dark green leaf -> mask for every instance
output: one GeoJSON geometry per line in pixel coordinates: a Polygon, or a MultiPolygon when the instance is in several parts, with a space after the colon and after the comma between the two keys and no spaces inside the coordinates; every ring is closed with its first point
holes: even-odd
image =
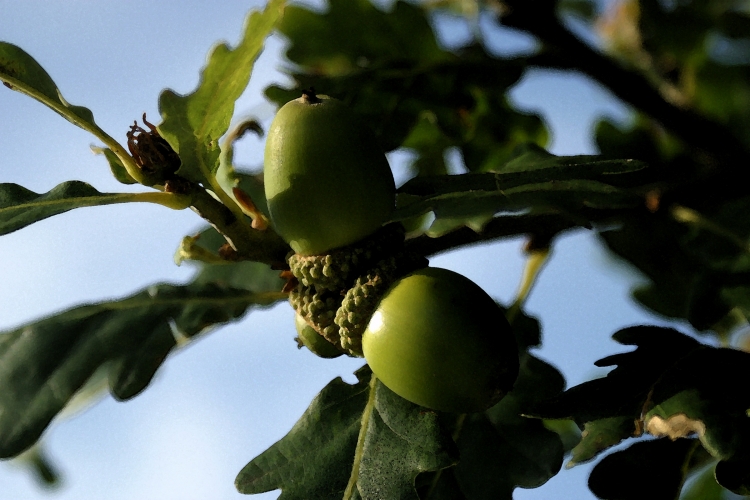
{"type": "MultiPolygon", "coordinates": [[[[556,368],[524,352],[521,358],[519,377],[512,391],[495,406],[483,413],[467,415],[460,427],[458,443],[461,460],[456,467],[443,471],[433,490],[446,492],[458,488],[465,498],[511,499],[515,487],[534,488],[543,484],[558,472],[561,466],[564,450],[558,434],[546,428],[541,421],[521,417],[522,408],[541,399],[550,397],[560,392],[564,386],[564,380],[556,368]]],[[[447,498],[463,498],[456,495],[447,498]]]]}
{"type": "Polygon", "coordinates": [[[599,367],[618,365],[606,377],[586,382],[570,389],[561,395],[536,405],[527,413],[542,418],[563,419],[574,418],[581,426],[585,423],[611,417],[629,417],[634,420],[639,417],[645,400],[653,385],[671,365],[695,350],[701,348],[701,344],[673,329],[648,326],[635,326],[618,331],[612,336],[619,343],[638,346],[634,351],[615,355],[600,360],[595,363],[599,367]]]}
{"type": "MultiPolygon", "coordinates": [[[[507,189],[488,191],[470,190],[453,192],[430,197],[398,197],[399,204],[393,218],[397,220],[409,218],[432,211],[437,217],[436,221],[443,219],[453,220],[455,226],[460,220],[468,225],[473,220],[489,221],[497,212],[515,212],[533,210],[540,212],[559,211],[575,213],[585,209],[616,209],[637,207],[643,203],[642,198],[635,193],[593,180],[566,180],[523,185],[507,189]]],[[[587,224],[587,219],[579,220],[580,225],[587,224]]]]}
{"type": "Polygon", "coordinates": [[[122,300],[81,306],[0,334],[0,384],[4,389],[0,393],[0,456],[4,458],[16,455],[33,444],[53,419],[98,369],[105,368],[108,372],[110,389],[117,399],[132,398],[146,387],[165,358],[177,344],[198,334],[212,326],[239,318],[250,306],[269,304],[281,298],[281,294],[262,290],[232,289],[213,284],[196,283],[184,286],[156,285],[122,300]]]}
{"type": "Polygon", "coordinates": [[[745,496],[750,496],[750,460],[746,456],[740,459],[736,459],[729,461],[721,461],[716,465],[715,472],[716,481],[722,486],[737,494],[745,496]]]}
{"type": "Polygon", "coordinates": [[[92,146],[91,148],[94,153],[104,155],[110,167],[110,169],[114,177],[120,182],[124,184],[133,184],[138,182],[132,178],[123,165],[122,162],[112,150],[108,148],[103,148],[92,146]]]}
{"type": "Polygon", "coordinates": [[[645,430],[655,435],[665,435],[674,438],[696,434],[707,451],[717,458],[727,460],[737,460],[736,455],[744,453],[750,445],[750,424],[746,413],[750,405],[750,388],[736,382],[750,378],[750,354],[737,350],[721,348],[704,347],[692,352],[669,367],[652,389],[644,417],[645,430]]]}
{"type": "Polygon", "coordinates": [[[280,499],[287,500],[317,498],[322,500],[342,498],[350,476],[357,439],[360,432],[362,413],[368,401],[370,373],[359,371],[357,375],[360,382],[351,386],[339,378],[332,381],[315,397],[306,411],[286,436],[245,466],[236,478],[235,484],[240,493],[250,494],[282,489],[280,499]]]}
{"type": "Polygon", "coordinates": [[[385,498],[417,498],[415,490],[415,479],[420,472],[439,470],[455,464],[458,458],[453,440],[440,423],[436,413],[408,402],[395,394],[382,384],[377,383],[375,399],[375,409],[369,421],[357,485],[360,494],[364,499],[385,498]]]}
{"type": "Polygon", "coordinates": [[[675,207],[672,211],[673,216],[685,225],[688,231],[680,242],[685,251],[696,258],[704,267],[718,272],[733,273],[750,271],[750,218],[746,216],[750,211],[750,196],[737,199],[730,199],[699,212],[685,207],[675,207]]]}
{"type": "Polygon", "coordinates": [[[516,155],[518,149],[530,144],[539,147],[544,146],[548,140],[548,132],[541,118],[536,115],[518,111],[510,104],[507,97],[500,93],[495,84],[490,84],[484,88],[472,88],[470,93],[473,101],[471,107],[467,107],[460,115],[461,121],[453,125],[454,136],[458,135],[458,145],[461,150],[466,167],[472,172],[499,171],[516,155]]]}
{"type": "Polygon", "coordinates": [[[357,493],[363,498],[417,498],[413,480],[419,472],[447,467],[456,462],[453,442],[439,424],[437,414],[399,398],[378,382],[374,394],[370,394],[371,374],[368,367],[357,372],[359,383],[350,386],[337,378],[326,386],[287,435],[243,468],[236,480],[236,486],[241,493],[249,494],[282,489],[281,499],[340,499],[350,480],[359,434],[364,431],[364,441],[357,479],[357,493]],[[361,428],[364,416],[370,416],[366,428],[361,428]]]}
{"type": "Polygon", "coordinates": [[[336,75],[352,72],[384,59],[415,61],[422,65],[428,65],[450,58],[449,54],[440,49],[427,18],[420,8],[404,2],[397,2],[392,12],[383,12],[367,0],[329,0],[327,9],[322,14],[300,7],[289,7],[278,29],[292,42],[286,52],[287,58],[299,65],[315,69],[317,73],[336,75]]]}
{"type": "Polygon", "coordinates": [[[635,443],[625,450],[616,452],[609,455],[596,465],[589,478],[589,488],[599,498],[605,500],[640,500],[646,498],[665,500],[676,500],[679,496],[685,476],[687,463],[693,450],[698,444],[695,440],[681,439],[674,441],[667,439],[662,439],[635,443]]]}
{"type": "Polygon", "coordinates": [[[252,12],[248,18],[242,40],[236,48],[231,49],[224,43],[214,49],[202,74],[198,89],[186,96],[179,95],[167,89],[160,95],[159,106],[164,120],[158,127],[160,133],[180,156],[182,164],[178,172],[179,176],[210,186],[219,163],[219,139],[228,130],[236,101],[247,85],[254,63],[261,51],[266,37],[270,34],[281,15],[285,4],[285,0],[270,0],[263,12],[252,12]]]}
{"type": "Polygon", "coordinates": [[[637,172],[645,168],[645,163],[633,160],[608,160],[592,155],[568,156],[555,156],[539,148],[527,145],[514,159],[504,164],[497,172],[421,177],[412,179],[399,189],[400,193],[418,196],[432,197],[438,195],[469,191],[501,191],[516,188],[521,186],[555,181],[592,180],[614,185],[621,184],[628,179],[626,174],[637,172]]]}
{"type": "MultiPolygon", "coordinates": [[[[519,351],[524,352],[533,347],[539,347],[542,342],[541,326],[539,320],[533,316],[529,316],[526,311],[520,310],[512,317],[511,324],[519,351]]],[[[507,310],[504,306],[500,305],[501,309],[507,314],[507,310]]]]}
{"type": "MultiPolygon", "coordinates": [[[[703,258],[696,254],[704,250],[717,252],[726,246],[716,242],[710,243],[694,235],[694,228],[679,222],[663,211],[653,214],[645,211],[639,214],[633,214],[623,218],[621,227],[600,233],[608,248],[629,261],[649,278],[649,283],[635,290],[634,295],[643,305],[664,316],[688,319],[697,330],[707,330],[729,313],[733,306],[722,299],[721,291],[725,280],[723,276],[712,270],[703,258]]],[[[715,264],[720,269],[718,258],[715,264]]],[[[735,252],[735,259],[739,258],[735,252]]]]}
{"type": "Polygon", "coordinates": [[[290,45],[286,55],[293,64],[295,89],[269,88],[265,94],[280,105],[299,96],[302,89],[311,87],[347,102],[371,127],[384,150],[389,151],[403,145],[418,154],[411,166],[416,173],[423,175],[444,171],[443,154],[448,147],[459,147],[466,165],[472,171],[488,170],[510,158],[515,147],[525,142],[533,142],[543,146],[547,139],[546,129],[538,116],[519,112],[510,105],[503,92],[520,79],[525,63],[514,60],[500,60],[488,54],[480,44],[463,47],[458,54],[440,49],[426,11],[410,3],[398,1],[388,13],[377,9],[367,0],[333,0],[323,13],[301,8],[290,8],[279,29],[289,39],[290,45]]]}
{"type": "Polygon", "coordinates": [[[39,221],[75,208],[143,201],[152,201],[159,202],[160,197],[166,196],[161,193],[101,193],[87,183],[79,181],[69,181],[58,185],[47,193],[39,194],[13,183],[6,183],[0,184],[0,235],[7,234],[39,221]]]}
{"type": "Polygon", "coordinates": [[[634,208],[643,205],[643,195],[629,188],[633,181],[630,174],[636,174],[645,167],[643,163],[629,160],[604,160],[595,156],[556,157],[533,145],[529,145],[516,152],[515,158],[501,166],[497,173],[471,173],[459,175],[440,175],[420,177],[411,180],[399,189],[395,219],[409,219],[431,211],[437,217],[426,232],[429,236],[436,237],[465,225],[478,232],[499,212],[521,212],[529,210],[542,213],[550,211],[568,213],[576,225],[588,225],[588,217],[578,215],[584,210],[634,208]]]}
{"type": "Polygon", "coordinates": [[[420,115],[410,133],[404,140],[401,147],[416,153],[416,158],[408,165],[413,176],[422,175],[427,176],[444,175],[448,173],[448,167],[445,160],[446,150],[452,146],[452,142],[439,128],[436,115],[432,112],[426,111],[420,115]]]}
{"type": "Polygon", "coordinates": [[[750,87],[747,83],[750,78],[750,66],[736,64],[728,65],[718,64],[711,61],[705,61],[697,75],[695,102],[696,108],[700,109],[705,115],[713,117],[716,121],[723,123],[743,140],[746,144],[750,144],[750,117],[742,110],[750,98],[750,87]]]}
{"type": "Polygon", "coordinates": [[[598,366],[618,365],[606,377],[581,384],[560,395],[532,406],[530,414],[547,418],[572,418],[585,427],[581,442],[574,450],[570,465],[587,460],[624,439],[645,431],[655,436],[667,436],[672,439],[697,436],[704,449],[713,457],[734,463],[742,460],[750,443],[750,424],[746,415],[750,404],[750,390],[735,381],[750,378],[750,354],[737,350],[705,346],[671,329],[651,327],[632,327],[615,333],[615,339],[624,344],[636,344],[636,351],[610,356],[597,362],[598,366]]]}

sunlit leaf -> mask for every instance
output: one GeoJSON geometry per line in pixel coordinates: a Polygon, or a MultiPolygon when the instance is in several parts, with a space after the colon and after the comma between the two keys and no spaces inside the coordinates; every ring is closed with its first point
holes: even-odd
{"type": "Polygon", "coordinates": [[[202,73],[198,89],[186,96],[179,95],[170,90],[166,90],[160,95],[159,106],[164,120],[158,127],[160,133],[180,156],[182,164],[177,174],[198,183],[210,185],[219,164],[219,139],[228,130],[237,99],[246,88],[255,61],[261,52],[265,40],[282,14],[285,0],[271,0],[262,12],[253,12],[248,17],[242,39],[235,49],[230,48],[225,44],[218,45],[210,55],[208,64],[202,73]]]}
{"type": "Polygon", "coordinates": [[[120,182],[124,184],[133,184],[137,182],[136,180],[132,178],[125,168],[122,162],[112,150],[108,148],[103,148],[92,146],[91,148],[94,153],[104,155],[110,167],[110,169],[114,177],[120,182]]]}

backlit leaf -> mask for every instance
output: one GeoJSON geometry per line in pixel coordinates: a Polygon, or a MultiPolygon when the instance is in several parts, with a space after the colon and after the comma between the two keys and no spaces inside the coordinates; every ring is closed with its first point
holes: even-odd
{"type": "Polygon", "coordinates": [[[239,318],[252,305],[267,305],[282,298],[278,292],[227,288],[212,283],[204,284],[197,283],[184,286],[154,285],[123,300],[80,306],[0,334],[0,397],[0,457],[5,458],[17,455],[34,443],[53,419],[99,369],[107,370],[110,389],[115,397],[122,400],[132,398],[146,387],[161,364],[174,347],[212,326],[239,318]]]}
{"type": "Polygon", "coordinates": [[[265,40],[282,14],[285,0],[271,0],[262,12],[252,12],[248,17],[242,39],[236,48],[230,48],[225,44],[218,45],[209,56],[209,61],[202,73],[198,88],[191,94],[183,96],[167,89],[160,95],[159,106],[164,121],[158,127],[160,133],[180,156],[182,164],[177,174],[198,183],[210,185],[219,164],[219,139],[228,130],[237,99],[246,88],[255,61],[261,52],[265,40]]]}
{"type": "Polygon", "coordinates": [[[69,181],[58,185],[47,193],[39,194],[13,183],[6,183],[0,184],[0,235],[7,234],[52,216],[60,214],[72,209],[77,208],[131,202],[148,202],[161,203],[172,195],[165,193],[152,192],[146,193],[101,193],[87,183],[79,181],[69,181]]]}

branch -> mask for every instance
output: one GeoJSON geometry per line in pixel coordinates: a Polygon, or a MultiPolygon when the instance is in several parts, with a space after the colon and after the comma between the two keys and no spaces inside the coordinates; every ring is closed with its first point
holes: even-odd
{"type": "Polygon", "coordinates": [[[526,31],[538,37],[545,45],[546,51],[531,60],[540,66],[578,70],[602,84],[618,97],[651,117],[688,145],[702,150],[724,169],[742,169],[750,159],[750,152],[730,130],[718,123],[687,109],[680,108],[666,101],[645,77],[622,66],[614,60],[596,51],[581,41],[559,22],[554,12],[554,2],[545,1],[539,6],[536,1],[517,1],[510,2],[511,10],[500,18],[504,25],[526,31]]]}
{"type": "Polygon", "coordinates": [[[523,235],[530,235],[536,238],[542,237],[546,239],[563,232],[581,226],[568,217],[556,214],[545,214],[543,215],[529,215],[500,217],[493,219],[478,233],[467,227],[456,230],[439,237],[434,238],[424,235],[407,240],[406,245],[408,250],[427,256],[458,248],[508,237],[523,235]]]}
{"type": "Polygon", "coordinates": [[[239,220],[236,215],[201,186],[194,183],[189,183],[187,188],[192,198],[191,208],[223,235],[236,253],[236,260],[248,260],[265,263],[275,267],[286,268],[285,258],[290,249],[280,236],[270,228],[263,230],[253,229],[249,223],[239,220]]]}

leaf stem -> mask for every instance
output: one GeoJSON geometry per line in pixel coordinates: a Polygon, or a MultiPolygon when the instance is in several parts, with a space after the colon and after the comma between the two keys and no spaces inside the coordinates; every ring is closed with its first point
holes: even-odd
{"type": "MultiPolygon", "coordinates": [[[[530,214],[518,216],[503,216],[492,219],[478,232],[468,227],[460,228],[438,237],[431,237],[424,235],[409,239],[405,242],[408,249],[421,255],[429,256],[467,246],[530,233],[537,231],[546,234],[557,234],[569,230],[582,227],[581,223],[573,220],[569,217],[561,214],[551,213],[549,214],[530,214]]],[[[591,221],[606,220],[612,217],[616,211],[599,210],[586,215],[591,221]]],[[[584,229],[591,226],[583,226],[584,229]]]]}
{"type": "Polygon", "coordinates": [[[2,80],[7,82],[13,89],[32,97],[53,110],[75,125],[92,134],[104,143],[120,160],[130,176],[139,183],[143,184],[144,176],[130,155],[122,145],[97,125],[77,115],[70,107],[66,106],[67,103],[60,94],[59,101],[54,100],[30,85],[27,84],[8,75],[3,75],[2,80]]]}
{"type": "Polygon", "coordinates": [[[550,247],[532,250],[529,254],[517,294],[516,299],[507,311],[506,317],[511,324],[521,309],[547,260],[551,252],[550,247]]]}
{"type": "Polygon", "coordinates": [[[230,195],[223,189],[214,175],[208,176],[210,184],[210,188],[214,194],[218,197],[219,201],[229,209],[234,215],[239,223],[243,224],[251,228],[251,223],[240,207],[230,195]]]}
{"type": "Polygon", "coordinates": [[[144,202],[157,204],[176,210],[182,210],[188,208],[191,204],[191,197],[187,195],[173,193],[159,192],[143,192],[125,195],[126,201],[137,202],[144,202]]]}
{"type": "Polygon", "coordinates": [[[369,424],[370,416],[374,410],[375,402],[375,397],[377,377],[372,373],[369,388],[369,393],[367,402],[362,417],[360,430],[356,446],[352,470],[348,484],[344,493],[343,500],[352,500],[357,482],[361,462],[364,450],[365,441],[369,424]]]}
{"type": "Polygon", "coordinates": [[[679,205],[675,205],[671,207],[670,213],[675,220],[682,223],[694,225],[695,227],[709,231],[732,242],[740,249],[746,253],[750,253],[750,245],[740,236],[728,229],[712,221],[696,211],[687,207],[679,205]]]}
{"type": "Polygon", "coordinates": [[[290,249],[280,236],[271,229],[260,231],[252,228],[244,214],[239,217],[226,206],[198,184],[191,183],[190,192],[192,199],[191,208],[207,221],[226,238],[228,242],[236,252],[239,260],[250,260],[284,268],[286,264],[285,258],[290,249]]]}

